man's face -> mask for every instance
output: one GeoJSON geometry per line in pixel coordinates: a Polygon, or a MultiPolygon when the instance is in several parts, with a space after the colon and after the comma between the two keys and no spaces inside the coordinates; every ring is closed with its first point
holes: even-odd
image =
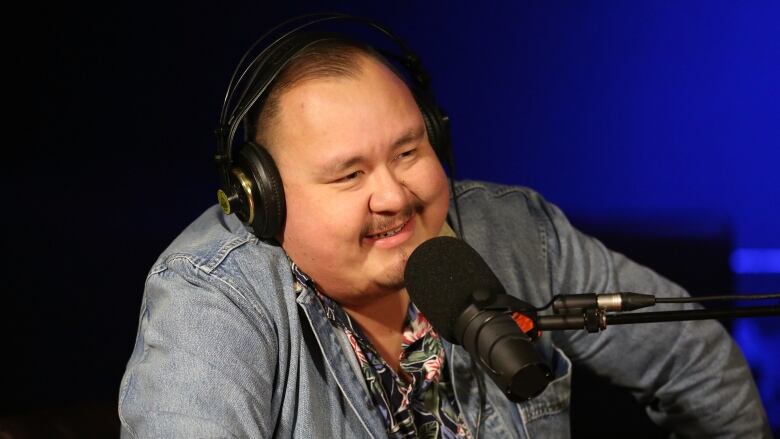
{"type": "Polygon", "coordinates": [[[280,111],[271,134],[275,145],[272,152],[283,180],[287,206],[286,224],[278,239],[287,253],[318,285],[323,292],[344,305],[360,305],[380,295],[397,293],[403,286],[403,271],[409,255],[420,243],[439,234],[446,216],[449,193],[445,174],[428,140],[421,114],[408,88],[397,76],[381,63],[363,58],[361,71],[356,78],[337,77],[306,80],[284,92],[280,99],[280,111]]]}

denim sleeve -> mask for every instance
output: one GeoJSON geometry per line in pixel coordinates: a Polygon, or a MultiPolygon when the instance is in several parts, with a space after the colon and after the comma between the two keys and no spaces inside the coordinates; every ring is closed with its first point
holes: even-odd
{"type": "MultiPolygon", "coordinates": [[[[610,326],[600,333],[590,334],[584,331],[557,331],[552,338],[572,360],[617,385],[628,388],[641,403],[646,405],[649,416],[659,425],[682,436],[727,437],[771,437],[766,416],[749,369],[740,351],[720,323],[713,320],[610,326]]],[[[547,245],[552,291],[559,293],[591,293],[622,291],[642,292],[662,296],[683,296],[687,294],[682,288],[650,270],[605,247],[597,240],[581,233],[572,227],[560,211],[554,206],[540,202],[551,222],[547,245]]],[[[652,311],[673,309],[669,306],[655,306],[652,311]]]]}
{"type": "Polygon", "coordinates": [[[119,406],[123,437],[145,438],[149,437],[183,438],[206,437],[269,437],[273,431],[278,408],[272,397],[278,349],[273,327],[263,310],[247,305],[246,294],[213,273],[204,271],[183,256],[170,258],[167,263],[153,270],[147,280],[135,348],[121,384],[119,406]]]}

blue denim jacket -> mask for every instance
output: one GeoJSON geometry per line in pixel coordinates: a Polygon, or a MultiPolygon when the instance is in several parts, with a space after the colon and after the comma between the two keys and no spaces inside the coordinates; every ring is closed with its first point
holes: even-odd
{"type": "MultiPolygon", "coordinates": [[[[136,342],[120,387],[119,408],[123,437],[294,437],[321,438],[386,437],[383,422],[375,409],[347,339],[329,323],[311,290],[295,291],[290,266],[282,249],[257,240],[234,216],[224,216],[216,205],[194,222],[165,250],[148,275],[136,342]]],[[[751,376],[739,350],[718,322],[701,321],[615,326],[595,335],[582,331],[546,332],[537,345],[555,372],[555,379],[540,396],[520,404],[511,403],[489,379],[485,379],[486,399],[481,422],[480,437],[569,438],[569,402],[572,362],[581,364],[616,384],[630,388],[655,422],[679,434],[712,437],[770,437],[766,417],[751,376]]],[[[486,259],[509,293],[540,307],[558,293],[633,291],[676,296],[687,294],[681,288],[572,228],[560,211],[529,189],[463,181],[455,187],[467,241],[486,259]]],[[[459,346],[445,345],[457,402],[470,430],[474,433],[481,400],[469,355],[459,346]]]]}

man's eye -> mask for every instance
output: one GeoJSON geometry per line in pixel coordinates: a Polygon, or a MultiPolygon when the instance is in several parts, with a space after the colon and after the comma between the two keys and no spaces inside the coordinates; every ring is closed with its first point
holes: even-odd
{"type": "Polygon", "coordinates": [[[411,156],[416,152],[416,148],[412,148],[412,149],[405,151],[398,155],[398,158],[405,158],[411,156]]]}
{"type": "Polygon", "coordinates": [[[361,173],[361,171],[356,171],[354,172],[344,176],[337,180],[335,181],[338,182],[346,182],[354,180],[358,178],[361,173]]]}

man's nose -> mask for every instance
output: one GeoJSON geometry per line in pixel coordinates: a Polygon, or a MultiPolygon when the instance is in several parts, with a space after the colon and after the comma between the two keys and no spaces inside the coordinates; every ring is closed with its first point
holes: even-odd
{"type": "Polygon", "coordinates": [[[402,210],[407,206],[408,202],[405,183],[399,179],[388,168],[380,168],[375,171],[372,176],[372,183],[373,189],[369,201],[369,208],[372,213],[383,214],[394,214],[402,210]]]}

